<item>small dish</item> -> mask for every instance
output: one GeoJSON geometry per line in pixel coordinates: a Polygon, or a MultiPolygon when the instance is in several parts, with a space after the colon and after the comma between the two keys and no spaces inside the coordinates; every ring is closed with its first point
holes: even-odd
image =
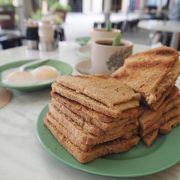
{"type": "MultiPolygon", "coordinates": [[[[3,72],[7,71],[7,70],[15,68],[19,68],[21,66],[34,61],[34,62],[38,60],[22,60],[20,61],[13,62],[0,66],[0,87],[8,88],[13,89],[15,89],[21,91],[35,91],[47,88],[52,84],[52,81],[47,81],[38,83],[23,85],[11,84],[7,84],[3,82],[2,81],[2,76],[3,72]]],[[[58,60],[54,60],[50,59],[43,64],[44,65],[46,65],[51,66],[55,68],[59,74],[64,75],[71,74],[73,69],[72,68],[70,65],[64,62],[58,60]]],[[[31,69],[36,68],[36,66],[35,66],[31,69]]]]}

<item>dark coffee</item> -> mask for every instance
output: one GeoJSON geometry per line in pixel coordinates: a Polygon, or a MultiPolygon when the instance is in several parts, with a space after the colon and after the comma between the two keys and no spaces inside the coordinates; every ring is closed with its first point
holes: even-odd
{"type": "MultiPolygon", "coordinates": [[[[112,41],[104,40],[99,40],[101,41],[96,41],[96,43],[101,45],[112,46],[112,41]]],[[[126,44],[121,43],[120,46],[124,46],[126,44]]]]}

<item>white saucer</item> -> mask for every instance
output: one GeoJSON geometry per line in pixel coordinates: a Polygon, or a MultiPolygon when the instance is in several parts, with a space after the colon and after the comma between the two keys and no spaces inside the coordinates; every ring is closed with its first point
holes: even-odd
{"type": "Polygon", "coordinates": [[[91,60],[86,60],[81,62],[78,63],[78,65],[77,63],[75,67],[77,71],[81,74],[86,74],[84,75],[93,74],[91,71],[91,60]]]}
{"type": "Polygon", "coordinates": [[[84,46],[78,48],[76,52],[78,56],[85,58],[90,58],[90,53],[91,49],[90,51],[91,47],[90,44],[88,44],[84,46]]]}

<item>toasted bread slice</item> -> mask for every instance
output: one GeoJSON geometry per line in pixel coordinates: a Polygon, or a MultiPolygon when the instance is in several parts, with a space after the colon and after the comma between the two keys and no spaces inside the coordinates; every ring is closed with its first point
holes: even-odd
{"type": "Polygon", "coordinates": [[[179,94],[179,89],[175,86],[173,84],[173,86],[169,88],[162,94],[161,95],[161,96],[156,103],[152,104],[151,106],[152,106],[154,110],[158,110],[164,103],[166,107],[167,105],[167,104],[175,99],[179,94]]]}
{"type": "Polygon", "coordinates": [[[81,149],[85,151],[86,151],[95,145],[98,144],[113,140],[119,138],[125,138],[130,135],[135,134],[137,130],[137,128],[136,124],[129,124],[125,127],[122,127],[120,131],[114,134],[110,135],[96,136],[85,131],[84,131],[83,127],[78,126],[74,121],[65,115],[62,112],[56,115],[58,116],[57,120],[51,113],[48,113],[46,117],[51,123],[57,127],[57,129],[62,131],[65,136],[73,142],[81,149]]]}
{"type": "Polygon", "coordinates": [[[177,98],[171,100],[170,102],[169,100],[169,104],[168,102],[166,106],[163,110],[163,116],[164,114],[168,114],[168,112],[170,112],[173,108],[178,107],[180,107],[180,96],[175,97],[177,98]]]}
{"type": "Polygon", "coordinates": [[[114,78],[101,76],[68,76],[64,77],[59,77],[56,81],[52,86],[52,89],[54,93],[58,93],[67,98],[80,103],[87,107],[104,114],[110,116],[117,118],[124,114],[128,115],[128,113],[124,113],[124,111],[134,108],[138,108],[139,104],[140,95],[136,93],[130,88],[126,85],[122,83],[118,83],[120,82],[114,78]]]}
{"type": "Polygon", "coordinates": [[[140,136],[143,137],[147,136],[148,134],[152,134],[150,133],[157,129],[158,130],[160,126],[160,121],[158,121],[151,126],[146,129],[142,130],[144,129],[140,129],[139,132],[140,136]]]}
{"type": "Polygon", "coordinates": [[[142,138],[146,145],[148,146],[152,145],[155,140],[157,139],[158,135],[158,129],[153,130],[151,133],[150,133],[147,135],[143,137],[142,138]]]}
{"type": "Polygon", "coordinates": [[[162,113],[162,109],[157,110],[159,111],[154,111],[150,109],[146,108],[144,108],[143,111],[142,115],[139,118],[140,131],[146,132],[147,130],[148,129],[152,127],[153,125],[158,124],[159,127],[161,123],[160,120],[161,122],[162,113]]]}
{"type": "Polygon", "coordinates": [[[123,83],[120,82],[114,78],[113,78],[109,76],[96,76],[90,75],[88,76],[60,76],[60,77],[56,79],[57,84],[59,84],[65,87],[73,90],[84,95],[93,99],[107,106],[108,107],[112,107],[133,100],[139,100],[140,96],[136,92],[135,94],[133,90],[123,83]]]}
{"type": "Polygon", "coordinates": [[[162,119],[163,123],[166,123],[167,122],[174,117],[178,116],[179,114],[180,116],[180,107],[174,107],[174,108],[163,114],[162,119]]]}
{"type": "Polygon", "coordinates": [[[157,102],[156,102],[152,104],[151,105],[152,108],[150,108],[156,111],[164,104],[164,101],[165,103],[168,96],[171,92],[174,87],[174,86],[171,87],[169,87],[164,93],[159,96],[159,98],[157,98],[157,102]]]}
{"type": "Polygon", "coordinates": [[[171,132],[173,128],[174,128],[178,125],[180,125],[180,115],[178,115],[176,116],[171,119],[170,119],[162,125],[160,126],[159,131],[161,134],[167,134],[171,132]]]}
{"type": "Polygon", "coordinates": [[[175,84],[175,82],[180,73],[180,64],[178,60],[179,54],[177,51],[171,48],[166,47],[162,47],[160,48],[152,49],[152,50],[134,55],[126,59],[125,62],[124,66],[122,67],[114,73],[111,75],[119,79],[135,90],[135,91],[140,93],[143,97],[147,104],[151,105],[157,102],[158,100],[165,91],[169,88],[175,84]]]}
{"type": "Polygon", "coordinates": [[[133,100],[123,103],[116,105],[112,107],[108,107],[100,102],[85,95],[71,89],[65,87],[55,83],[52,86],[52,90],[53,90],[52,94],[55,93],[59,94],[69,99],[77,102],[91,109],[106,115],[109,116],[111,116],[115,118],[126,118],[131,117],[131,113],[130,115],[129,110],[134,109],[138,109],[139,105],[139,101],[135,100],[133,100]]]}
{"type": "Polygon", "coordinates": [[[103,126],[102,129],[106,130],[109,128],[113,128],[111,127],[111,123],[113,127],[117,126],[121,124],[122,121],[122,124],[124,120],[126,121],[133,119],[134,119],[135,121],[139,114],[139,108],[135,108],[128,110],[132,117],[126,118],[127,114],[125,117],[121,116],[117,118],[112,118],[114,117],[109,116],[86,107],[79,103],[75,101],[73,101],[60,95],[56,93],[52,93],[52,101],[57,104],[59,104],[58,103],[63,105],[70,110],[76,114],[77,114],[82,117],[85,121],[90,122],[93,124],[95,124],[99,127],[103,126]],[[106,128],[107,126],[107,129],[106,128]]]}
{"type": "Polygon", "coordinates": [[[161,125],[165,124],[167,122],[171,119],[179,114],[180,114],[180,94],[178,89],[176,88],[174,88],[170,94],[166,99],[165,103],[164,103],[165,105],[162,112],[163,112],[161,119],[161,125]]]}
{"type": "Polygon", "coordinates": [[[54,104],[53,101],[49,106],[49,112],[51,112],[56,119],[58,118],[58,114],[61,113],[65,114],[67,116],[73,120],[73,122],[74,122],[79,126],[86,132],[92,134],[96,136],[107,135],[114,135],[118,133],[118,132],[122,130],[122,128],[128,126],[128,124],[136,123],[137,120],[130,120],[123,121],[120,125],[117,123],[115,124],[118,124],[114,127],[107,130],[102,130],[102,128],[100,128],[93,124],[84,120],[84,119],[77,114],[74,113],[64,106],[65,105],[57,104],[58,103],[54,104]]]}
{"type": "Polygon", "coordinates": [[[169,110],[176,107],[179,103],[179,90],[174,86],[169,94],[159,108],[155,111],[147,107],[142,107],[143,113],[139,116],[138,120],[139,122],[141,135],[144,136],[144,135],[149,133],[153,128],[158,129],[160,126],[168,117],[171,118],[175,111],[177,116],[178,110],[176,110],[176,109],[169,113],[169,111],[167,112],[168,108],[169,110]],[[164,114],[166,111],[167,113],[167,115],[165,117],[164,114]]]}
{"type": "Polygon", "coordinates": [[[78,161],[82,163],[86,163],[96,159],[102,156],[113,153],[117,153],[124,152],[130,150],[133,146],[137,145],[139,141],[139,137],[138,136],[134,136],[128,139],[116,139],[116,140],[94,146],[93,148],[86,152],[81,150],[71,141],[65,136],[63,134],[60,129],[58,129],[46,118],[44,122],[47,127],[58,141],[67,151],[75,157],[78,161]]]}

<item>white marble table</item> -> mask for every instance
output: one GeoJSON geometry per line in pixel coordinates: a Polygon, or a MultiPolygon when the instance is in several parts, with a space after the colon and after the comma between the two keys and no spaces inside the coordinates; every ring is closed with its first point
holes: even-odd
{"type": "MultiPolygon", "coordinates": [[[[50,98],[49,94],[50,90],[38,91],[40,92],[26,93],[13,91],[13,98],[10,104],[4,108],[0,110],[0,180],[70,180],[94,180],[114,180],[114,178],[109,178],[93,175],[76,170],[58,162],[48,155],[41,146],[38,140],[36,132],[36,121],[39,113],[44,106],[49,102],[50,98]]],[[[37,51],[29,51],[24,47],[16,48],[0,52],[0,65],[4,64],[11,61],[28,58],[47,58],[49,57],[59,59],[69,63],[73,66],[79,61],[83,60],[76,55],[75,51],[78,45],[72,42],[68,43],[64,42],[60,46],[58,51],[46,53],[40,53],[37,51]]],[[[136,179],[147,180],[176,180],[180,179],[180,164],[178,164],[173,167],[161,173],[136,179]]],[[[147,47],[137,45],[135,49],[142,50],[146,49],[147,47]]]]}

